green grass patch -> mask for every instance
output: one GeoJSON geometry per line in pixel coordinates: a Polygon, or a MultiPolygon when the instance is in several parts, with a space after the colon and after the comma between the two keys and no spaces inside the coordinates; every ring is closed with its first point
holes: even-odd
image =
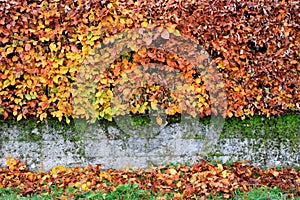
{"type": "Polygon", "coordinates": [[[133,184],[129,182],[123,185],[118,185],[114,191],[110,191],[106,193],[103,193],[99,191],[93,191],[79,192],[70,187],[68,189],[68,195],[61,189],[55,187],[51,187],[51,192],[47,192],[40,194],[32,194],[24,196],[20,196],[18,193],[18,189],[12,188],[4,188],[0,189],[0,200],[12,200],[17,199],[28,200],[55,199],[59,199],[67,195],[73,199],[91,199],[98,200],[96,199],[115,200],[137,200],[141,199],[154,200],[161,196],[165,196],[169,200],[174,196],[170,194],[155,193],[150,190],[143,190],[139,188],[138,184],[133,184]]]}
{"type": "MultiPolygon", "coordinates": [[[[69,195],[73,199],[90,199],[121,200],[136,200],[141,199],[154,200],[159,198],[163,196],[169,200],[174,196],[173,191],[168,194],[156,193],[150,190],[145,190],[139,189],[138,184],[132,184],[130,181],[126,184],[117,186],[115,191],[110,191],[106,193],[102,193],[99,191],[88,191],[80,193],[70,187],[68,190],[69,195]]],[[[239,199],[256,200],[264,200],[268,199],[273,200],[280,200],[293,199],[290,197],[284,191],[277,187],[270,188],[268,187],[261,187],[259,188],[255,188],[248,192],[241,192],[237,190],[234,192],[234,196],[229,199],[233,199],[237,200],[239,199]]],[[[0,200],[12,200],[16,199],[27,200],[56,199],[60,199],[64,195],[66,195],[63,190],[55,187],[52,187],[50,192],[39,194],[33,194],[25,196],[19,196],[17,189],[8,188],[4,188],[0,189],[0,200]]],[[[221,193],[215,196],[211,196],[207,199],[223,199],[221,193]]],[[[299,200],[300,197],[295,197],[294,200],[299,200]]]]}

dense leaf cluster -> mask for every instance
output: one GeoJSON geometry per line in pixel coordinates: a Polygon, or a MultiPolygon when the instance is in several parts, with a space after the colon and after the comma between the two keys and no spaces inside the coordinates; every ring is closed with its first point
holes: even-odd
{"type": "Polygon", "coordinates": [[[164,166],[151,167],[146,169],[138,169],[102,170],[100,165],[92,166],[90,165],[84,168],[66,168],[62,166],[58,166],[47,172],[41,172],[37,173],[29,172],[26,165],[13,157],[8,157],[6,162],[9,167],[0,168],[0,189],[9,187],[13,188],[17,187],[22,195],[31,194],[41,194],[46,192],[51,193],[51,185],[65,190],[61,198],[71,199],[75,194],[93,190],[97,190],[105,193],[116,190],[116,185],[125,184],[129,181],[132,183],[137,184],[140,189],[152,190],[156,193],[175,193],[174,199],[192,199],[199,198],[204,199],[209,196],[215,196],[222,194],[224,198],[229,198],[233,196],[236,189],[243,191],[247,191],[264,186],[271,187],[277,186],[289,194],[293,197],[300,196],[300,173],[293,169],[287,168],[277,169],[273,168],[265,169],[249,165],[246,161],[222,164],[216,162],[212,163],[202,160],[197,163],[190,166],[183,164],[164,166]],[[77,192],[68,193],[69,188],[77,192]]]}
{"type": "MultiPolygon", "coordinates": [[[[0,4],[0,111],[5,119],[13,115],[19,120],[30,116],[42,120],[48,117],[65,118],[68,123],[70,117],[76,115],[87,118],[94,117],[93,109],[97,111],[96,116],[109,119],[125,110],[135,113],[144,113],[152,109],[156,109],[158,105],[166,109],[166,113],[171,115],[184,110],[192,115],[199,114],[203,116],[220,112],[212,109],[212,104],[218,102],[218,98],[209,98],[206,82],[189,62],[178,55],[160,49],[150,48],[137,48],[133,44],[129,47],[131,51],[114,58],[114,62],[101,68],[101,74],[88,68],[84,68],[85,61],[99,44],[113,44],[112,37],[136,28],[160,28],[159,37],[165,40],[185,36],[199,43],[212,58],[218,72],[222,75],[228,103],[226,113],[219,113],[225,116],[244,117],[255,114],[274,115],[300,110],[299,72],[300,36],[299,27],[300,15],[299,2],[295,1],[222,1],[128,1],[105,1],[96,0],[86,1],[82,0],[72,1],[25,1],[17,0],[0,4]],[[120,107],[113,109],[110,103],[113,97],[112,88],[123,82],[129,70],[137,70],[139,64],[154,63],[161,64],[180,71],[188,84],[179,86],[178,90],[184,89],[194,94],[197,100],[186,99],[181,105],[181,96],[165,87],[148,82],[146,78],[128,77],[142,86],[132,95],[129,104],[124,106],[118,101],[120,107]],[[83,68],[88,76],[85,80],[98,80],[90,82],[95,86],[89,87],[77,81],[83,68]],[[77,98],[75,89],[79,87],[79,91],[86,91],[77,98]],[[92,103],[92,107],[85,107],[88,100],[92,103]],[[195,113],[190,107],[198,107],[195,113]],[[88,98],[95,93],[95,99],[88,98]],[[74,113],[74,104],[78,105],[74,113]]],[[[143,42],[151,44],[152,40],[148,39],[143,42]]],[[[138,39],[131,36],[132,40],[138,43],[138,39]]],[[[129,95],[124,90],[123,96],[129,95]]]]}

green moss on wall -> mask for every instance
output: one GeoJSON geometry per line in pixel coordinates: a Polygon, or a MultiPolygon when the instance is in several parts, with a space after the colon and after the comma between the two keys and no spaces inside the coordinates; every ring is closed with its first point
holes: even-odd
{"type": "MultiPolygon", "coordinates": [[[[271,139],[275,138],[284,139],[299,140],[300,134],[300,114],[288,114],[279,117],[277,116],[273,116],[269,118],[261,116],[255,116],[249,119],[243,120],[239,118],[228,118],[225,120],[223,129],[219,138],[260,138],[271,139]]],[[[59,133],[63,135],[65,139],[69,139],[74,142],[77,141],[82,140],[82,135],[88,128],[92,127],[83,120],[71,120],[71,124],[67,124],[64,122],[60,122],[56,119],[51,119],[38,123],[33,120],[22,120],[18,122],[14,120],[11,119],[7,120],[0,120],[0,133],[6,129],[14,126],[18,126],[22,130],[18,140],[23,141],[35,141],[42,140],[42,136],[38,134],[47,126],[54,129],[59,133]],[[65,135],[64,132],[72,132],[72,135],[65,135]]],[[[142,126],[151,122],[149,116],[132,116],[130,120],[132,126],[142,126]]],[[[110,126],[118,127],[115,121],[110,122],[106,120],[100,120],[95,122],[106,129],[110,126]]],[[[179,114],[174,116],[168,116],[167,119],[168,125],[175,123],[179,123],[181,119],[179,114]]],[[[210,121],[210,117],[200,118],[200,122],[204,125],[208,125],[210,121]]],[[[187,138],[190,139],[200,139],[195,133],[195,138],[187,138]]],[[[5,137],[1,137],[1,141],[5,140],[5,137]]]]}
{"type": "Polygon", "coordinates": [[[266,138],[264,139],[282,138],[295,140],[299,139],[300,127],[300,114],[288,114],[279,117],[277,116],[273,116],[269,118],[261,116],[254,116],[253,118],[244,120],[237,118],[226,119],[225,121],[223,130],[220,137],[223,138],[234,138],[238,137],[249,138],[266,138]]]}

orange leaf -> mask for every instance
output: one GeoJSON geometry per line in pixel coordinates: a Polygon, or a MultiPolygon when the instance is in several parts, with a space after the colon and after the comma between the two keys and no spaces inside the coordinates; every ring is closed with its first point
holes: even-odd
{"type": "Polygon", "coordinates": [[[5,120],[6,119],[8,118],[8,112],[6,111],[5,110],[3,115],[5,120]]]}
{"type": "Polygon", "coordinates": [[[157,117],[156,120],[156,121],[158,125],[162,125],[162,118],[161,117],[157,117]]]}
{"type": "Polygon", "coordinates": [[[9,38],[8,38],[4,37],[6,38],[2,38],[1,42],[4,44],[8,42],[9,40],[9,38]]]}

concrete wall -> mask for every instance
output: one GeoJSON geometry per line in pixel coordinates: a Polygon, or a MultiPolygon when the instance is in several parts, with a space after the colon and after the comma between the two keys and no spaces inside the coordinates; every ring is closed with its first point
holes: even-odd
{"type": "MultiPolygon", "coordinates": [[[[58,165],[73,167],[76,165],[82,166],[99,164],[103,164],[104,169],[110,168],[137,167],[146,167],[153,164],[155,165],[182,162],[194,163],[200,157],[215,159],[220,159],[224,162],[229,159],[238,160],[242,160],[246,159],[251,160],[251,164],[270,167],[279,165],[300,166],[299,140],[278,138],[269,139],[257,138],[245,138],[237,136],[233,138],[220,138],[216,140],[215,148],[207,150],[205,147],[205,143],[199,135],[189,129],[190,125],[181,123],[168,125],[163,129],[155,134],[146,135],[126,135],[116,126],[106,126],[99,124],[92,126],[83,126],[80,132],[76,131],[72,128],[66,128],[61,125],[54,126],[48,123],[41,125],[31,125],[29,128],[25,125],[2,123],[0,129],[0,166],[5,166],[5,157],[12,156],[19,158],[27,164],[30,170],[35,171],[39,169],[46,171],[58,165]]],[[[201,135],[206,135],[208,130],[208,125],[200,124],[201,135]]]]}

